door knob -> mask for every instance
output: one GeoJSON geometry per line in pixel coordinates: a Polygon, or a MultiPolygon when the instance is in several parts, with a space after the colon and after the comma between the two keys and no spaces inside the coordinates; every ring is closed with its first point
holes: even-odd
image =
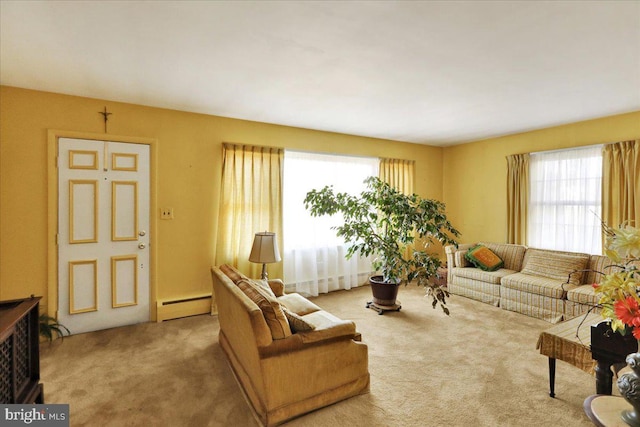
{"type": "Polygon", "coordinates": [[[144,249],[146,248],[146,244],[144,243],[139,243],[138,246],[139,249],[144,249]]]}
{"type": "Polygon", "coordinates": [[[145,236],[146,234],[147,233],[143,230],[142,230],[138,233],[140,237],[141,236],[145,236]]]}

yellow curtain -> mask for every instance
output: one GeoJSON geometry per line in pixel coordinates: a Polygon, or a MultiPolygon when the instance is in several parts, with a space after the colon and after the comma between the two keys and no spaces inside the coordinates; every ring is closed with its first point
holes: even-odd
{"type": "Polygon", "coordinates": [[[529,154],[517,154],[508,156],[507,157],[507,243],[522,244],[526,244],[527,230],[528,201],[529,197],[529,154]]]}
{"type": "MultiPolygon", "coordinates": [[[[415,161],[411,160],[381,158],[379,165],[379,178],[404,194],[410,195],[414,193],[414,185],[415,161]]],[[[415,245],[409,245],[405,251],[405,258],[410,258],[415,245]]]]}
{"type": "Polygon", "coordinates": [[[602,218],[605,224],[611,227],[616,227],[625,222],[637,227],[640,225],[640,140],[630,140],[621,142],[605,145],[603,153],[602,218]]]}
{"type": "Polygon", "coordinates": [[[384,159],[380,159],[379,172],[379,178],[383,181],[388,183],[405,194],[413,194],[414,188],[415,161],[411,160],[391,159],[382,158],[384,159]]]}
{"type": "MultiPolygon", "coordinates": [[[[222,185],[220,203],[219,224],[216,251],[216,265],[227,263],[235,266],[249,277],[259,278],[263,265],[249,262],[249,257],[255,233],[262,231],[268,231],[276,233],[278,245],[282,253],[282,175],[284,155],[284,149],[268,147],[256,147],[243,145],[223,144],[222,185]]],[[[282,262],[267,265],[269,278],[282,278],[282,262]]]]}

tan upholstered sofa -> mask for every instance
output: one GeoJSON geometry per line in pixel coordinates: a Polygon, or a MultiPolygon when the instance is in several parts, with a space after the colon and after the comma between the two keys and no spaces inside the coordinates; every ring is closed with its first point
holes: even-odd
{"type": "Polygon", "coordinates": [[[448,288],[451,293],[460,295],[554,323],[577,316],[584,313],[597,304],[597,299],[591,284],[600,282],[600,276],[596,271],[603,271],[611,262],[604,256],[530,248],[521,245],[481,242],[472,244],[462,244],[457,247],[448,245],[445,249],[448,267],[448,288]],[[464,256],[468,249],[480,243],[489,248],[504,261],[504,266],[496,271],[484,271],[474,266],[464,256]]]}
{"type": "Polygon", "coordinates": [[[261,423],[266,426],[277,425],[297,416],[359,394],[369,392],[368,351],[366,344],[360,342],[360,336],[353,321],[342,320],[322,309],[297,293],[285,294],[283,282],[279,280],[259,281],[249,279],[231,266],[212,267],[213,287],[217,304],[220,328],[219,342],[229,361],[234,374],[261,423]]]}

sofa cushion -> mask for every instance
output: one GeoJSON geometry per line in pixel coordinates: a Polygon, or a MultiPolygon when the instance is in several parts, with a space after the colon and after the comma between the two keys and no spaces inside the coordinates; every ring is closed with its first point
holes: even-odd
{"type": "Polygon", "coordinates": [[[578,287],[567,292],[566,300],[582,304],[596,305],[599,299],[591,285],[583,285],[578,287]]]}
{"type": "Polygon", "coordinates": [[[287,319],[292,332],[292,333],[310,331],[315,329],[315,326],[309,323],[301,316],[295,313],[290,311],[284,306],[282,308],[285,315],[287,319]]]}
{"type": "Polygon", "coordinates": [[[512,311],[536,318],[544,320],[551,323],[557,323],[561,321],[564,315],[566,300],[533,293],[525,292],[501,286],[500,305],[501,309],[512,311]]]}
{"type": "Polygon", "coordinates": [[[453,274],[457,277],[461,277],[483,282],[499,285],[501,281],[501,278],[507,275],[516,273],[516,271],[502,268],[498,270],[494,271],[484,271],[477,268],[463,268],[457,267],[453,269],[453,274]]]}
{"type": "Polygon", "coordinates": [[[291,330],[286,317],[277,299],[265,291],[262,287],[257,285],[246,279],[242,279],[236,285],[260,308],[274,340],[286,338],[291,335],[291,330]]]}
{"type": "Polygon", "coordinates": [[[504,262],[503,268],[511,270],[520,271],[522,267],[522,263],[526,252],[526,246],[521,245],[502,243],[482,242],[478,243],[490,249],[501,258],[504,262]]]}
{"type": "Polygon", "coordinates": [[[487,247],[482,245],[476,245],[468,250],[464,257],[478,268],[485,271],[494,271],[500,268],[504,263],[502,259],[487,247]]]}
{"type": "MultiPolygon", "coordinates": [[[[467,278],[454,275],[452,281],[447,284],[447,289],[450,293],[463,296],[469,298],[499,307],[500,299],[501,285],[467,278]]],[[[468,269],[471,270],[481,271],[480,269],[468,269]]]]}
{"type": "Polygon", "coordinates": [[[248,281],[255,286],[259,287],[262,290],[270,296],[276,299],[276,296],[267,281],[268,280],[256,279],[243,279],[241,280],[246,280],[248,281]]]}
{"type": "Polygon", "coordinates": [[[243,279],[247,279],[248,278],[231,266],[227,264],[224,264],[219,267],[219,269],[236,284],[241,280],[243,279]]]}
{"type": "Polygon", "coordinates": [[[501,284],[502,288],[507,288],[517,290],[522,292],[540,295],[558,299],[563,299],[567,292],[577,286],[565,283],[561,280],[553,279],[546,277],[529,275],[521,272],[505,276],[501,280],[501,284]]]}
{"type": "Polygon", "coordinates": [[[280,303],[290,311],[295,313],[301,316],[314,312],[322,310],[316,305],[305,298],[299,294],[295,293],[290,293],[277,298],[280,303]]]}
{"type": "Polygon", "coordinates": [[[577,286],[582,283],[583,272],[577,272],[570,275],[574,271],[585,269],[589,260],[590,256],[587,254],[574,253],[535,249],[529,249],[526,254],[523,268],[520,273],[532,276],[540,276],[546,278],[557,280],[577,286]]]}

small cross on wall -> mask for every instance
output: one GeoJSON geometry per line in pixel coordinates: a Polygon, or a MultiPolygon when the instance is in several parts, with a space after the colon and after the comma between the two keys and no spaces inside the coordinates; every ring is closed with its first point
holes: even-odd
{"type": "Polygon", "coordinates": [[[104,132],[107,133],[107,126],[108,116],[112,114],[112,113],[107,111],[107,107],[105,106],[103,111],[97,112],[102,115],[104,119],[104,124],[105,128],[104,132]]]}

